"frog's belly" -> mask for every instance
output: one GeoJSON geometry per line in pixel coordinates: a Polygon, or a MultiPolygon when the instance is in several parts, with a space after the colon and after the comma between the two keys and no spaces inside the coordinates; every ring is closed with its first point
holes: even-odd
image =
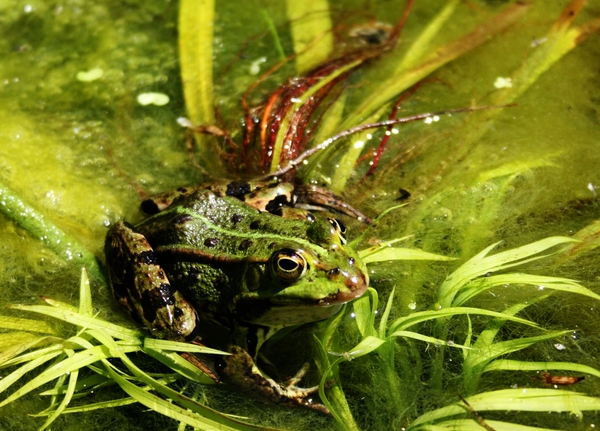
{"type": "Polygon", "coordinates": [[[259,325],[270,326],[289,326],[303,324],[326,319],[337,313],[341,308],[343,304],[338,303],[326,306],[305,305],[289,306],[291,305],[279,306],[273,305],[269,310],[264,312],[260,317],[253,318],[251,323],[259,325]]]}

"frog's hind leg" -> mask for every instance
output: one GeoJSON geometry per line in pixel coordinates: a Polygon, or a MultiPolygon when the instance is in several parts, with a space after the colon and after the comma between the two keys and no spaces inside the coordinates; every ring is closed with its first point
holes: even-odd
{"type": "Polygon", "coordinates": [[[313,409],[325,414],[330,414],[329,410],[322,404],[313,402],[311,398],[318,390],[317,386],[310,388],[301,388],[294,386],[302,377],[307,372],[304,368],[300,370],[300,377],[298,374],[291,379],[291,384],[287,386],[283,386],[272,379],[263,375],[260,371],[247,351],[238,346],[230,346],[228,350],[231,355],[223,357],[224,367],[222,374],[225,381],[239,388],[245,388],[254,394],[258,394],[264,401],[280,405],[295,407],[305,407],[313,409]]]}
{"type": "Polygon", "coordinates": [[[372,220],[362,212],[343,201],[341,197],[335,194],[330,190],[326,188],[314,185],[297,185],[294,190],[296,200],[295,207],[317,210],[330,210],[334,212],[341,213],[367,224],[371,224],[372,220]]]}
{"type": "Polygon", "coordinates": [[[110,282],[113,293],[119,304],[129,311],[133,318],[148,328],[156,337],[183,341],[195,336],[197,317],[195,310],[191,304],[184,299],[180,292],[173,288],[157,259],[151,246],[143,235],[135,231],[134,227],[125,222],[119,221],[108,232],[105,244],[105,252],[110,282]]]}

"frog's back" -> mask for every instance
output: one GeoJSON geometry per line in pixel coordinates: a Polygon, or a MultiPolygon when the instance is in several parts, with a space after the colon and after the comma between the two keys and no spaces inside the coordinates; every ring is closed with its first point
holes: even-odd
{"type": "Polygon", "coordinates": [[[287,247],[315,247],[311,240],[308,233],[313,223],[307,220],[288,219],[260,211],[233,197],[223,196],[208,190],[200,190],[180,201],[173,203],[170,208],[153,216],[136,226],[137,230],[147,238],[157,252],[164,254],[173,253],[181,255],[189,255],[192,260],[200,262],[248,262],[265,263],[275,248],[287,247]]]}

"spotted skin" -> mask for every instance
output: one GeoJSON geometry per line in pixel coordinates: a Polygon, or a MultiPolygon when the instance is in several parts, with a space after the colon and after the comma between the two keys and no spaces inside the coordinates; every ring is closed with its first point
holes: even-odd
{"type": "Polygon", "coordinates": [[[346,247],[345,226],[333,218],[316,216],[307,209],[294,207],[297,199],[292,184],[275,182],[263,183],[234,182],[185,188],[144,201],[141,208],[152,215],[134,227],[124,222],[115,223],[107,235],[105,250],[111,285],[117,301],[158,338],[197,342],[231,353],[213,365],[214,358],[188,357],[191,362],[210,372],[211,376],[258,395],[262,399],[279,404],[304,406],[323,411],[325,407],[309,402],[313,390],[284,386],[262,374],[254,364],[254,357],[261,342],[256,331],[271,332],[282,327],[326,319],[339,311],[343,304],[362,295],[369,285],[366,268],[354,251],[346,247]]]}
{"type": "Polygon", "coordinates": [[[156,336],[160,338],[168,338],[182,341],[194,336],[197,322],[197,317],[193,306],[185,299],[181,293],[172,287],[164,271],[157,261],[154,251],[144,236],[136,232],[132,226],[124,222],[117,222],[109,232],[105,244],[105,252],[111,285],[117,301],[130,312],[135,321],[140,322],[156,336]],[[141,271],[134,271],[138,267],[141,271]]]}

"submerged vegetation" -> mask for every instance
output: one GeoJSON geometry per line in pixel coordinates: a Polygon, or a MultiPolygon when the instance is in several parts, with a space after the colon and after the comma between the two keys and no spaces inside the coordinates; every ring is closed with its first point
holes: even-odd
{"type": "MultiPolygon", "coordinates": [[[[343,13],[324,0],[266,7],[241,16],[228,5],[182,0],[179,6],[178,32],[181,83],[176,76],[173,27],[166,24],[152,51],[125,61],[127,49],[153,43],[144,35],[152,21],[175,23],[175,11],[152,4],[111,27],[96,26],[104,42],[125,40],[119,50],[97,45],[85,66],[75,62],[62,73],[90,70],[79,83],[79,92],[47,131],[34,118],[67,87],[58,75],[61,54],[47,50],[40,66],[50,74],[40,81],[36,104],[19,98],[4,137],[7,150],[1,160],[0,197],[7,240],[3,279],[12,290],[5,300],[10,308],[0,320],[0,368],[0,418],[14,426],[22,415],[1,417],[8,407],[22,401],[37,419],[20,426],[70,427],[71,418],[136,404],[179,422],[179,428],[220,429],[314,428],[440,430],[503,430],[586,429],[593,426],[600,407],[596,328],[598,236],[595,157],[578,155],[597,139],[595,93],[584,103],[566,108],[543,90],[567,79],[557,67],[600,28],[599,5],[576,0],[548,13],[541,4],[449,1],[436,13],[409,1],[403,12],[396,8],[343,13]],[[351,243],[369,267],[372,282],[368,293],[328,320],[294,332],[284,331],[264,347],[277,366],[291,356],[281,341],[289,339],[296,353],[301,345],[314,368],[312,378],[333,417],[257,404],[224,390],[175,352],[224,353],[201,347],[149,338],[117,316],[97,261],[107,223],[133,214],[140,195],[216,177],[275,172],[308,147],[322,143],[322,150],[301,163],[297,174],[307,183],[323,184],[379,218],[351,243]],[[405,125],[365,130],[329,144],[330,138],[360,125],[471,106],[499,108],[459,114],[425,114],[405,125]],[[246,133],[258,117],[272,110],[280,122],[262,137],[252,141],[239,130],[239,118],[246,117],[246,133]],[[135,93],[168,89],[176,111],[166,114],[163,106],[137,107],[135,93]],[[555,120],[532,116],[542,108],[567,117],[574,110],[588,110],[581,118],[569,117],[580,135],[549,128],[555,120]],[[42,172],[57,172],[54,177],[24,180],[21,173],[39,162],[34,150],[56,153],[42,172]],[[235,17],[250,29],[243,46],[235,45],[226,19],[235,17]],[[187,138],[174,123],[184,108],[196,134],[188,137],[188,161],[182,143],[187,138]],[[315,82],[285,81],[286,77],[306,74],[323,62],[329,65],[315,82]],[[89,175],[79,186],[63,164],[67,158],[89,175]],[[78,306],[71,280],[83,264],[92,277],[91,287],[84,269],[80,279],[78,306]],[[276,97],[291,94],[299,106],[309,106],[299,121],[294,106],[276,97]],[[542,125],[523,133],[516,118],[528,117],[542,125]],[[550,107],[535,107],[528,95],[532,87],[550,107]],[[61,124],[73,129],[75,137],[61,145],[61,124]],[[385,37],[365,49],[359,34],[385,37]],[[299,126],[302,141],[290,138],[290,124],[299,126]],[[37,281],[22,290],[29,266],[37,281]],[[508,52],[500,68],[485,65],[508,52]],[[132,82],[121,81],[124,70],[137,72],[132,82]],[[45,305],[15,305],[32,302],[42,293],[45,305]],[[26,163],[12,159],[9,151],[20,151],[26,163]],[[401,34],[400,40],[386,46],[384,38],[401,34]],[[56,196],[64,183],[75,192],[56,196]],[[393,12],[396,22],[379,22],[393,12]],[[89,201],[90,188],[102,202],[89,201]],[[546,180],[559,190],[542,189],[546,180]],[[442,84],[453,90],[438,96],[442,84]],[[549,129],[559,138],[551,145],[549,129]],[[80,107],[79,98],[93,108],[80,107]]],[[[26,9],[7,18],[29,29],[41,15],[26,9]]],[[[39,39],[20,43],[21,51],[37,53],[39,39]]],[[[72,23],[56,8],[53,12],[62,31],[72,23]]],[[[15,98],[14,82],[8,80],[3,98],[15,98]]],[[[591,48],[579,61],[584,64],[600,54],[591,48]]],[[[28,62],[12,53],[16,69],[28,62]]],[[[105,427],[90,418],[90,429],[105,427]]],[[[3,66],[5,76],[19,73],[3,66]]],[[[111,17],[101,5],[96,13],[111,17]]],[[[138,418],[152,413],[133,410],[138,418]]]]}

